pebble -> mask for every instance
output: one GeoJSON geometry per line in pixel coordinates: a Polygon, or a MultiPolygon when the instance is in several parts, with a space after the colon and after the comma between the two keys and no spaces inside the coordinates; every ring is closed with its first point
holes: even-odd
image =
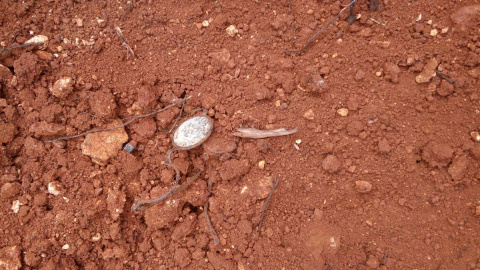
{"type": "Polygon", "coordinates": [[[369,193],[372,189],[372,184],[370,182],[366,181],[355,181],[355,188],[357,192],[362,193],[369,193]]]}
{"type": "Polygon", "coordinates": [[[68,77],[63,77],[56,81],[52,87],[50,88],[50,92],[55,96],[59,98],[66,98],[69,94],[73,92],[73,90],[74,82],[72,78],[68,77]]]}
{"type": "Polygon", "coordinates": [[[25,44],[34,43],[44,43],[43,45],[39,46],[39,49],[43,50],[47,48],[49,39],[48,38],[47,36],[43,35],[37,35],[26,41],[25,44]]]}
{"type": "Polygon", "coordinates": [[[333,155],[328,155],[322,162],[322,168],[326,171],[330,173],[334,173],[340,170],[341,164],[340,160],[335,156],[333,155]]]}
{"type": "Polygon", "coordinates": [[[419,75],[416,76],[416,82],[419,83],[426,83],[430,81],[435,75],[436,77],[436,69],[438,65],[438,62],[434,57],[427,62],[422,71],[419,75]]]}
{"type": "Polygon", "coordinates": [[[264,169],[265,167],[265,165],[266,161],[264,160],[262,160],[258,162],[258,166],[260,169],[264,169]]]}
{"type": "Polygon", "coordinates": [[[304,118],[308,120],[313,120],[314,118],[314,113],[312,109],[308,109],[303,115],[304,118]]]}
{"type": "MultiPolygon", "coordinates": [[[[113,130],[91,133],[87,135],[84,141],[81,145],[82,153],[91,157],[93,162],[100,165],[106,165],[109,159],[115,156],[122,147],[124,143],[128,142],[128,136],[124,128],[119,128],[113,130]]],[[[121,125],[121,121],[114,121],[108,126],[111,127],[121,125]]]]}
{"type": "Polygon", "coordinates": [[[51,194],[55,196],[60,195],[61,185],[59,182],[55,181],[48,183],[48,185],[47,189],[49,194],[51,194]]]}
{"type": "Polygon", "coordinates": [[[477,216],[480,216],[480,205],[476,207],[476,211],[475,212],[477,216]]]}
{"type": "Polygon", "coordinates": [[[226,28],[226,32],[230,37],[234,37],[238,32],[238,29],[233,25],[231,25],[226,28]]]}
{"type": "Polygon", "coordinates": [[[337,110],[337,112],[340,116],[344,117],[348,115],[349,111],[347,108],[341,108],[337,110]]]}
{"type": "Polygon", "coordinates": [[[480,142],[480,133],[477,131],[473,131],[470,133],[472,140],[474,140],[476,142],[480,142]]]}

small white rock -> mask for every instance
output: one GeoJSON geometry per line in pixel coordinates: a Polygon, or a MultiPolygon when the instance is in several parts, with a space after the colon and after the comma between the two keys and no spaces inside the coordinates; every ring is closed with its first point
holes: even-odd
{"type": "Polygon", "coordinates": [[[302,143],[302,140],[300,139],[298,139],[294,142],[298,145],[302,143]]]}
{"type": "Polygon", "coordinates": [[[444,34],[448,32],[449,28],[450,27],[444,27],[446,28],[442,28],[441,33],[444,34]]]}
{"type": "Polygon", "coordinates": [[[237,28],[233,25],[231,25],[227,27],[226,30],[227,34],[232,37],[233,37],[238,33],[238,29],[235,29],[237,28]]]}
{"type": "Polygon", "coordinates": [[[60,194],[59,187],[60,184],[59,183],[55,181],[56,182],[52,182],[48,183],[48,193],[49,193],[56,196],[60,194]]]}
{"type": "Polygon", "coordinates": [[[261,160],[260,162],[259,160],[258,166],[260,169],[264,169],[265,167],[266,160],[265,162],[265,160],[261,160]]]}
{"type": "Polygon", "coordinates": [[[436,36],[438,34],[438,30],[437,29],[433,29],[430,31],[430,35],[432,36],[436,36]]]}
{"type": "Polygon", "coordinates": [[[43,35],[37,35],[26,41],[25,44],[34,43],[43,43],[43,45],[39,46],[39,49],[43,50],[47,48],[48,44],[48,40],[49,40],[47,36],[43,35]]]}
{"type": "Polygon", "coordinates": [[[344,117],[348,115],[349,111],[347,108],[341,108],[337,110],[337,112],[340,116],[344,117]]]}
{"type": "Polygon", "coordinates": [[[480,142],[480,133],[476,131],[472,131],[474,132],[471,132],[471,136],[474,141],[479,142],[480,142]]]}
{"type": "Polygon", "coordinates": [[[20,205],[20,201],[18,200],[14,200],[16,201],[13,201],[11,209],[12,209],[14,213],[18,213],[20,205]]]}
{"type": "Polygon", "coordinates": [[[208,27],[209,25],[209,21],[208,20],[204,20],[202,23],[203,28],[204,27],[208,27]]]}
{"type": "Polygon", "coordinates": [[[68,250],[69,248],[69,244],[66,244],[62,246],[62,250],[68,250]]]}
{"type": "Polygon", "coordinates": [[[55,96],[59,98],[64,98],[68,96],[73,90],[73,88],[74,82],[72,78],[68,77],[63,77],[56,81],[52,87],[50,89],[51,93],[55,96]]]}

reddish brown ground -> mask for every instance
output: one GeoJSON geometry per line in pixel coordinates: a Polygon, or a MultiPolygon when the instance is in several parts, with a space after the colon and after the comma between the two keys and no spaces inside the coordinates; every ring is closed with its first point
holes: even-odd
{"type": "Polygon", "coordinates": [[[400,1],[382,0],[378,11],[370,11],[366,0],[359,0],[355,11],[362,16],[349,26],[346,11],[301,55],[285,54],[284,50],[299,49],[349,1],[135,1],[123,20],[128,1],[93,1],[75,0],[23,1],[3,0],[0,4],[0,47],[22,44],[34,35],[46,35],[50,42],[45,50],[33,47],[2,53],[0,63],[11,70],[0,69],[0,165],[1,171],[0,268],[23,269],[443,269],[480,269],[480,144],[469,134],[480,129],[480,7],[477,0],[400,1]],[[205,111],[215,120],[215,129],[207,146],[176,153],[172,161],[181,169],[184,183],[200,169],[199,179],[171,200],[138,213],[130,210],[135,198],[149,198],[164,193],[172,184],[174,171],[164,164],[166,152],[172,146],[168,130],[180,111],[179,107],[136,121],[124,129],[137,147],[131,154],[121,150],[103,166],[97,165],[80,150],[84,137],[49,144],[46,140],[109,125],[107,118],[123,118],[160,108],[189,95],[182,118],[205,111]],[[236,138],[231,135],[237,127],[274,128],[298,128],[296,135],[258,140],[236,138]],[[262,208],[277,173],[280,180],[265,214],[261,234],[256,233],[262,208]],[[50,89],[61,77],[72,77],[73,88],[55,95],[50,89]],[[455,85],[438,76],[427,75],[425,83],[416,83],[417,76],[428,66],[455,81],[455,85]],[[209,200],[209,216],[221,239],[217,245],[206,221],[203,206],[209,200]],[[113,26],[118,25],[137,58],[129,57],[113,26]],[[226,32],[228,25],[234,25],[239,32],[231,38],[226,32]],[[48,184],[53,182],[60,194],[47,193],[48,184]],[[348,108],[348,116],[340,116],[337,109],[348,108]],[[11,207],[15,202],[20,205],[16,214],[11,207]],[[200,24],[211,19],[207,28],[200,24]]]}

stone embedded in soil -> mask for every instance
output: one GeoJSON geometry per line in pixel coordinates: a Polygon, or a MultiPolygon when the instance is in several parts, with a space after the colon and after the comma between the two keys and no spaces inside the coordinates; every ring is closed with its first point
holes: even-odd
{"type": "Polygon", "coordinates": [[[476,131],[472,131],[470,134],[473,141],[478,142],[480,142],[480,132],[476,131]]]}
{"type": "Polygon", "coordinates": [[[453,180],[459,180],[463,178],[464,177],[469,165],[469,161],[467,157],[465,156],[459,156],[454,159],[452,163],[448,168],[448,172],[451,176],[453,180]]]}
{"type": "Polygon", "coordinates": [[[16,126],[12,123],[6,123],[0,122],[0,144],[5,144],[10,142],[14,140],[16,133],[17,135],[17,130],[16,126]]]}
{"type": "Polygon", "coordinates": [[[233,25],[231,25],[226,28],[226,32],[230,37],[234,37],[238,32],[238,29],[233,25]]]}
{"type": "Polygon", "coordinates": [[[231,159],[224,162],[219,170],[219,172],[220,176],[223,181],[230,181],[239,178],[247,173],[248,173],[250,167],[247,159],[239,160],[231,159]]]}
{"type": "Polygon", "coordinates": [[[348,134],[354,136],[358,136],[358,135],[362,130],[363,132],[364,127],[363,123],[361,121],[355,120],[346,125],[348,126],[346,128],[348,134]]]}
{"type": "Polygon", "coordinates": [[[398,83],[399,81],[399,75],[401,71],[399,67],[395,64],[390,62],[386,62],[384,66],[385,77],[389,80],[394,83],[398,83]]]}
{"type": "Polygon", "coordinates": [[[1,269],[10,270],[16,270],[21,268],[22,267],[21,258],[21,248],[17,246],[8,246],[0,249],[0,265],[1,269]]]}
{"type": "Polygon", "coordinates": [[[221,48],[223,49],[213,52],[209,53],[208,56],[209,57],[216,62],[226,64],[230,60],[231,56],[231,55],[228,49],[224,48],[221,48]]]}
{"type": "Polygon", "coordinates": [[[429,60],[428,61],[419,75],[416,76],[416,82],[419,83],[426,83],[430,81],[435,75],[436,77],[436,69],[438,65],[438,61],[434,58],[433,58],[429,60]]]}
{"type": "Polygon", "coordinates": [[[303,115],[304,118],[308,120],[313,120],[314,118],[314,113],[312,109],[308,109],[303,115]]]}
{"type": "Polygon", "coordinates": [[[370,182],[366,181],[355,181],[355,190],[360,193],[369,193],[372,189],[372,184],[370,182]]]}
{"type": "Polygon", "coordinates": [[[65,129],[63,125],[54,123],[48,123],[45,121],[40,121],[42,122],[37,122],[31,125],[29,129],[29,131],[35,135],[38,138],[42,136],[48,136],[64,134],[65,133],[65,129]]]}
{"type": "Polygon", "coordinates": [[[126,202],[126,193],[120,190],[113,190],[109,189],[106,202],[107,202],[107,207],[113,220],[116,221],[123,212],[125,202],[126,202]]]}
{"type": "Polygon", "coordinates": [[[0,199],[5,200],[9,199],[16,196],[21,193],[22,188],[21,184],[17,182],[8,182],[4,184],[3,184],[0,190],[0,199]]]}
{"type": "MultiPolygon", "coordinates": [[[[82,153],[91,157],[93,162],[100,165],[105,165],[109,159],[115,156],[122,148],[123,144],[128,141],[128,136],[123,127],[117,129],[106,131],[91,133],[87,135],[84,141],[81,145],[82,153]]],[[[114,121],[107,127],[111,127],[120,125],[122,123],[119,121],[114,121]]]]}
{"type": "Polygon", "coordinates": [[[343,117],[346,117],[348,115],[349,111],[347,108],[341,108],[337,110],[337,114],[338,114],[343,117]]]}
{"type": "Polygon", "coordinates": [[[73,92],[73,90],[74,82],[72,78],[68,77],[65,77],[58,79],[50,89],[51,93],[58,98],[66,98],[69,94],[73,92]]]}
{"type": "Polygon", "coordinates": [[[11,78],[12,80],[13,75],[9,68],[1,64],[0,63],[0,82],[4,82],[5,83],[10,82],[11,78]]]}
{"type": "Polygon", "coordinates": [[[382,139],[378,142],[378,144],[379,152],[384,153],[388,153],[390,152],[392,147],[389,145],[388,141],[384,138],[382,139]]]}
{"type": "Polygon", "coordinates": [[[48,37],[44,35],[37,35],[33,37],[25,42],[25,44],[38,43],[43,43],[43,45],[40,45],[39,48],[43,50],[47,48],[49,41],[48,37]]]}
{"type": "Polygon", "coordinates": [[[322,162],[322,168],[326,171],[330,173],[334,173],[340,170],[341,164],[340,160],[335,156],[333,155],[328,155],[322,162]]]}
{"type": "Polygon", "coordinates": [[[444,167],[449,164],[454,152],[449,146],[438,142],[431,141],[423,148],[422,155],[422,159],[428,163],[433,167],[444,167]]]}
{"type": "Polygon", "coordinates": [[[480,216],[480,205],[476,207],[475,214],[478,216],[480,216]]]}

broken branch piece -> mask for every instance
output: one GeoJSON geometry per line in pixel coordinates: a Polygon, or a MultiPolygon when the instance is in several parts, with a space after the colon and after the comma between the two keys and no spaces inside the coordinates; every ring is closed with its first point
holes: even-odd
{"type": "Polygon", "coordinates": [[[233,135],[236,136],[246,138],[253,138],[257,139],[264,138],[289,135],[294,133],[298,131],[295,129],[288,130],[284,128],[269,130],[260,130],[253,128],[237,128],[237,132],[234,132],[233,135]]]}

